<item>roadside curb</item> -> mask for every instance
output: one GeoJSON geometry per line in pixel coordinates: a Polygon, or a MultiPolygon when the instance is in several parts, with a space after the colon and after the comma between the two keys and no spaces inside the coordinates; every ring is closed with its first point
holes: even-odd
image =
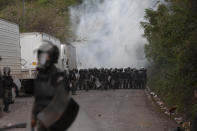
{"type": "Polygon", "coordinates": [[[187,131],[189,131],[190,125],[191,127],[191,122],[185,122],[184,118],[182,117],[178,114],[177,114],[176,110],[176,106],[172,107],[173,108],[168,108],[165,104],[159,97],[156,93],[152,92],[150,88],[147,86],[146,90],[145,88],[145,93],[147,96],[147,97],[157,109],[160,113],[161,113],[166,117],[168,117],[171,121],[175,122],[178,126],[182,127],[187,131]]]}

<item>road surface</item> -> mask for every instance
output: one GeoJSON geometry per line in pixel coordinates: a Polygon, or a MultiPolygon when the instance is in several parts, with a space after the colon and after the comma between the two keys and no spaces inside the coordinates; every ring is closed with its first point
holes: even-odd
{"type": "MultiPolygon", "coordinates": [[[[91,91],[87,92],[83,91],[79,91],[76,96],[74,96],[75,100],[80,104],[82,109],[87,113],[92,120],[97,126],[99,131],[171,131],[176,127],[173,121],[159,113],[152,101],[148,98],[144,90],[110,90],[108,91],[91,91]]],[[[18,98],[15,104],[11,105],[11,113],[7,114],[2,118],[0,120],[0,126],[17,123],[25,122],[29,121],[31,109],[33,101],[33,98],[18,98]]],[[[14,131],[24,131],[21,129],[15,129],[14,131]]]]}

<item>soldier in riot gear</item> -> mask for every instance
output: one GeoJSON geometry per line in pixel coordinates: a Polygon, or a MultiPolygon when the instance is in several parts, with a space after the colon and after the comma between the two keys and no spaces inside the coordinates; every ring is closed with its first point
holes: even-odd
{"type": "Polygon", "coordinates": [[[108,83],[107,79],[108,79],[107,69],[105,69],[103,74],[104,78],[103,83],[104,81],[104,89],[107,90],[108,88],[108,84],[106,83],[108,83]]]}
{"type": "Polygon", "coordinates": [[[105,72],[104,68],[101,68],[99,78],[99,80],[101,84],[101,89],[106,89],[106,82],[105,84],[106,80],[105,76],[105,72]]]}
{"type": "Polygon", "coordinates": [[[37,65],[38,74],[35,83],[34,89],[35,95],[35,99],[33,108],[32,113],[32,118],[31,125],[33,129],[36,125],[37,123],[38,127],[38,131],[47,131],[47,129],[42,122],[38,121],[38,114],[44,110],[48,105],[51,101],[55,94],[54,94],[56,90],[55,86],[57,86],[58,82],[55,78],[54,76],[58,74],[59,70],[56,68],[54,64],[56,64],[59,56],[59,53],[58,48],[51,43],[46,42],[37,50],[38,66],[37,65]]]}
{"type": "Polygon", "coordinates": [[[129,86],[127,85],[128,83],[127,73],[129,71],[126,69],[125,68],[123,73],[122,71],[122,76],[123,88],[125,89],[129,86]]]}
{"type": "Polygon", "coordinates": [[[78,69],[75,69],[75,73],[76,81],[75,80],[76,84],[76,91],[79,87],[79,80],[80,76],[79,71],[78,69]]]}
{"type": "Polygon", "coordinates": [[[147,77],[146,79],[147,75],[146,77],[146,72],[145,68],[141,68],[138,72],[139,76],[139,86],[142,90],[143,89],[146,87],[146,81],[147,77]]]}
{"type": "Polygon", "coordinates": [[[100,77],[100,70],[96,69],[95,70],[94,76],[95,80],[94,78],[95,84],[95,89],[100,89],[101,87],[101,83],[99,79],[100,77]]]}
{"type": "Polygon", "coordinates": [[[129,73],[129,88],[133,88],[134,82],[134,70],[132,68],[129,73]]]}
{"type": "Polygon", "coordinates": [[[134,85],[133,83],[134,87],[135,88],[139,88],[139,78],[138,80],[139,76],[138,71],[136,68],[134,71],[134,85]]]}
{"type": "Polygon", "coordinates": [[[118,69],[116,74],[117,80],[116,82],[117,88],[118,89],[122,88],[122,84],[121,86],[122,82],[121,84],[122,79],[121,75],[123,71],[122,67],[121,69],[118,69]]]}
{"type": "MultiPolygon", "coordinates": [[[[44,41],[44,44],[40,46],[41,47],[37,50],[38,64],[37,68],[38,72],[37,78],[36,78],[34,87],[35,93],[35,99],[33,108],[32,113],[32,118],[31,125],[33,129],[37,124],[38,131],[46,131],[51,130],[49,131],[54,131],[58,130],[59,131],[63,131],[65,127],[59,126],[56,125],[60,124],[61,126],[61,118],[59,115],[59,119],[56,120],[58,121],[47,122],[51,124],[52,125],[46,125],[46,118],[42,116],[44,112],[54,98],[56,93],[61,89],[66,92],[63,95],[67,97],[65,98],[69,98],[69,94],[68,92],[69,90],[68,79],[65,79],[66,77],[65,73],[61,73],[58,68],[56,68],[55,64],[57,63],[59,55],[59,50],[56,46],[51,43],[47,41],[44,41]]],[[[78,105],[74,102],[76,106],[76,110],[78,109],[78,105]]],[[[62,116],[63,114],[65,112],[62,112],[62,116]]]]}
{"type": "Polygon", "coordinates": [[[117,80],[118,82],[117,73],[117,69],[114,69],[112,73],[112,83],[111,81],[113,89],[117,89],[117,80]]]}
{"type": "Polygon", "coordinates": [[[79,130],[83,128],[88,128],[83,130],[93,130],[93,128],[91,129],[91,121],[87,124],[88,121],[81,121],[82,119],[86,119],[86,115],[81,111],[79,106],[71,97],[69,90],[69,80],[68,75],[60,71],[55,65],[57,63],[59,55],[59,51],[57,47],[52,43],[48,41],[44,41],[40,47],[37,52],[38,62],[37,71],[38,69],[38,74],[34,85],[35,99],[32,112],[32,116],[31,127],[34,129],[36,126],[38,131],[69,131],[79,130]]]}
{"type": "Polygon", "coordinates": [[[12,102],[12,88],[14,87],[14,83],[12,78],[10,74],[11,72],[11,71],[10,67],[4,67],[3,70],[3,74],[4,72],[3,77],[3,81],[4,95],[4,107],[3,111],[8,113],[9,111],[9,104],[13,103],[12,102]]]}
{"type": "Polygon", "coordinates": [[[84,77],[85,75],[84,80],[84,89],[87,91],[89,91],[90,87],[90,75],[89,70],[86,69],[84,72],[85,73],[84,77]]]}
{"type": "Polygon", "coordinates": [[[108,70],[107,75],[107,85],[108,89],[111,89],[112,85],[111,84],[112,79],[111,72],[112,71],[108,70]]]}
{"type": "Polygon", "coordinates": [[[85,69],[81,69],[80,72],[79,86],[80,91],[81,90],[85,89],[85,83],[86,85],[85,81],[86,75],[85,76],[86,73],[85,69]]]}
{"type": "Polygon", "coordinates": [[[75,95],[76,93],[77,86],[76,88],[77,84],[76,81],[77,79],[75,74],[75,70],[71,70],[69,73],[70,82],[71,88],[70,86],[72,93],[72,95],[75,95]]]}
{"type": "Polygon", "coordinates": [[[93,83],[95,83],[94,70],[90,69],[90,85],[91,89],[95,89],[95,84],[93,83]]]}
{"type": "Polygon", "coordinates": [[[79,78],[78,82],[79,86],[79,90],[82,90],[83,82],[83,70],[81,68],[79,71],[79,78]]]}
{"type": "Polygon", "coordinates": [[[123,68],[119,69],[117,69],[116,75],[117,79],[116,83],[117,81],[117,90],[119,88],[120,90],[123,86],[123,68]]]}

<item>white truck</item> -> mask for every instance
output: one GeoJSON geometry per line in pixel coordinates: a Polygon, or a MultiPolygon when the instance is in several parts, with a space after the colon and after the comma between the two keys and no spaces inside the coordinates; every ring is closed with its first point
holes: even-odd
{"type": "Polygon", "coordinates": [[[37,63],[36,49],[41,45],[44,40],[50,41],[56,45],[59,49],[60,51],[60,55],[57,66],[58,67],[63,70],[74,69],[72,68],[77,68],[76,55],[76,48],[73,46],[69,44],[61,44],[61,42],[56,38],[47,34],[43,33],[35,32],[31,32],[33,33],[21,33],[20,36],[21,54],[22,72],[28,72],[26,78],[32,79],[35,78],[35,73],[34,73],[36,69],[37,63]]]}
{"type": "Polygon", "coordinates": [[[33,81],[36,75],[37,58],[36,49],[41,45],[42,45],[44,40],[50,41],[58,47],[60,51],[60,55],[57,66],[58,67],[62,70],[67,70],[75,68],[77,68],[76,55],[76,49],[74,46],[67,44],[61,44],[60,40],[54,37],[44,33],[34,32],[30,33],[21,33],[20,36],[21,54],[21,65],[22,71],[21,69],[22,74],[25,74],[25,79],[22,80],[22,85],[26,86],[25,87],[25,92],[27,93],[31,93],[32,91],[32,89],[33,81]]]}
{"type": "MultiPolygon", "coordinates": [[[[3,72],[3,68],[6,67],[10,67],[11,69],[11,74],[14,79],[14,81],[18,88],[17,89],[21,88],[21,84],[19,80],[23,78],[23,74],[21,74],[21,55],[20,44],[19,31],[19,27],[17,24],[1,19],[0,20],[0,59],[1,57],[0,64],[0,71],[3,72]]],[[[14,101],[15,95],[16,95],[14,89],[12,91],[12,101],[14,101]]]]}
{"type": "Polygon", "coordinates": [[[0,62],[0,67],[1,71],[4,67],[10,67],[11,69],[11,74],[13,77],[15,82],[19,88],[22,86],[26,93],[32,93],[33,89],[32,87],[33,85],[33,80],[35,79],[36,75],[37,58],[36,53],[36,49],[41,45],[43,40],[47,40],[52,42],[53,43],[58,47],[60,51],[60,55],[57,66],[61,69],[64,70],[73,69],[71,68],[76,68],[76,50],[73,46],[69,45],[62,45],[60,41],[56,38],[47,34],[43,33],[36,32],[30,33],[23,33],[19,34],[19,26],[16,24],[7,21],[2,19],[0,19],[0,58],[2,59],[0,62]]]}
{"type": "Polygon", "coordinates": [[[66,61],[66,57],[64,53],[65,53],[63,46],[60,41],[56,38],[47,34],[38,32],[33,32],[31,33],[21,33],[20,36],[21,54],[21,69],[22,74],[26,74],[25,80],[24,78],[22,81],[22,85],[26,87],[24,87],[26,93],[32,93],[33,80],[35,79],[37,72],[36,74],[37,60],[37,55],[36,51],[40,45],[42,45],[45,40],[49,41],[58,47],[60,51],[58,63],[56,66],[63,70],[66,70],[67,68],[64,61],[66,61]]]}
{"type": "Polygon", "coordinates": [[[11,73],[14,78],[22,78],[21,69],[21,52],[20,47],[19,30],[19,26],[16,24],[6,21],[2,19],[0,19],[0,56],[2,59],[2,61],[0,61],[0,68],[2,71],[4,67],[10,67],[11,69],[11,73]]]}
{"type": "MultiPolygon", "coordinates": [[[[21,33],[20,36],[21,54],[21,61],[22,67],[21,65],[22,71],[23,72],[28,72],[28,75],[25,77],[31,79],[35,78],[35,74],[37,63],[37,56],[36,51],[38,48],[38,47],[42,45],[44,40],[50,41],[51,42],[56,45],[59,49],[60,51],[61,49],[61,42],[57,39],[56,38],[44,33],[34,32],[30,33],[21,33]]],[[[60,58],[57,65],[59,68],[63,68],[60,66],[62,66],[61,61],[61,57],[60,58]]]]}

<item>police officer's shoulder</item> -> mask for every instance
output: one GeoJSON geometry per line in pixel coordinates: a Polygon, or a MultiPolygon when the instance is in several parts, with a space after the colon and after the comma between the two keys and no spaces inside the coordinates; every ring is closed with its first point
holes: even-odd
{"type": "Polygon", "coordinates": [[[52,79],[55,80],[56,83],[61,83],[59,82],[66,81],[68,78],[67,73],[60,70],[57,71],[57,72],[53,74],[52,79]]]}

